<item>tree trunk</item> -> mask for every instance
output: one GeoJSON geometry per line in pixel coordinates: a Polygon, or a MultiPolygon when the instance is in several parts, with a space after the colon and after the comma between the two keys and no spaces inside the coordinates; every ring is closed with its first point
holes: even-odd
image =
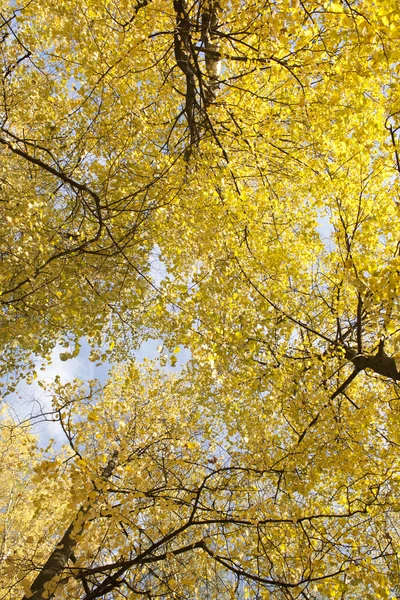
{"type": "MultiPolygon", "coordinates": [[[[91,508],[91,504],[87,504],[79,509],[75,518],[69,526],[46,562],[33,582],[30,588],[30,592],[24,596],[22,600],[47,600],[52,597],[54,590],[51,590],[51,583],[54,578],[61,574],[72,555],[73,551],[84,528],[86,515],[91,508]]],[[[101,474],[102,479],[108,479],[111,475],[116,465],[116,461],[118,454],[115,451],[101,474]]]]}

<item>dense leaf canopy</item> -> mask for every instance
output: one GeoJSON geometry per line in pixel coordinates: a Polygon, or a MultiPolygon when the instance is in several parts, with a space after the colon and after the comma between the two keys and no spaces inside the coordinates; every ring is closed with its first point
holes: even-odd
{"type": "Polygon", "coordinates": [[[0,599],[83,599],[347,599],[400,598],[400,316],[399,312],[400,272],[400,8],[396,0],[69,0],[0,2],[1,77],[0,82],[0,372],[5,402],[1,419],[0,525],[0,599]],[[56,380],[45,389],[53,404],[44,418],[59,423],[65,446],[43,449],[26,422],[11,418],[8,406],[19,380],[33,381],[58,347],[64,362],[78,356],[83,338],[91,345],[91,361],[116,363],[107,383],[56,380]],[[137,365],[133,353],[147,339],[162,340],[158,360],[137,365]],[[174,368],[181,348],[191,357],[182,368],[174,368]]]}

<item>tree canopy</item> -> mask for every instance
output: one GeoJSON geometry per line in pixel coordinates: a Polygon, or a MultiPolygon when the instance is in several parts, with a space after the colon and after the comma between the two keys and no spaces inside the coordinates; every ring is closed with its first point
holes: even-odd
{"type": "Polygon", "coordinates": [[[0,598],[11,600],[134,599],[386,599],[400,597],[400,316],[399,312],[400,272],[400,8],[396,0],[67,0],[0,2],[1,75],[0,80],[0,373],[4,399],[0,423],[1,470],[0,475],[0,598]],[[13,419],[7,406],[19,381],[36,379],[57,347],[64,362],[79,355],[83,338],[92,346],[90,361],[115,363],[108,381],[39,382],[53,404],[44,418],[59,423],[66,445],[43,448],[26,420],[13,419]],[[135,351],[146,339],[162,340],[157,361],[135,362],[135,351]],[[180,349],[186,349],[191,359],[174,369],[180,349]]]}

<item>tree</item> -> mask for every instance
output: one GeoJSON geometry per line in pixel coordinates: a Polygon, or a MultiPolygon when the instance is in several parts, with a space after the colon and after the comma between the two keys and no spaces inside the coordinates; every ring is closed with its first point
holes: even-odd
{"type": "MultiPolygon", "coordinates": [[[[399,596],[398,557],[400,322],[398,314],[399,278],[399,7],[393,1],[345,0],[340,2],[236,0],[106,2],[92,0],[3,7],[1,165],[2,217],[1,251],[3,372],[7,392],[24,373],[35,377],[37,359],[47,360],[56,343],[65,344],[64,360],[79,353],[79,340],[85,336],[93,347],[92,360],[110,359],[125,365],[114,371],[104,389],[94,382],[53,385],[53,418],[61,424],[68,444],[61,454],[31,450],[32,459],[9,475],[15,489],[27,482],[6,535],[15,540],[29,519],[28,505],[36,503],[35,528],[15,557],[3,552],[10,583],[3,584],[5,598],[67,598],[389,598],[399,596]],[[131,351],[148,337],[164,339],[160,362],[173,362],[181,345],[191,351],[191,361],[176,375],[165,375],[157,365],[136,366],[131,351]],[[164,263],[163,273],[156,279],[152,265],[155,255],[164,263]]],[[[1,442],[6,456],[21,443],[8,433],[1,442]]],[[[23,426],[5,421],[5,432],[19,432],[23,426]]]]}

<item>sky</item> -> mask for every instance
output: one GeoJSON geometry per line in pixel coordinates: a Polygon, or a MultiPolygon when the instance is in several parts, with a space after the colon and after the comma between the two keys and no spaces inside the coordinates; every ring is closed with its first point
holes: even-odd
{"type": "MultiPolygon", "coordinates": [[[[38,370],[38,378],[32,384],[28,384],[24,379],[18,385],[15,392],[9,395],[6,399],[13,417],[19,421],[23,421],[51,409],[51,399],[44,389],[40,386],[38,382],[51,383],[58,374],[62,382],[66,383],[76,378],[84,380],[93,379],[106,380],[110,367],[109,363],[97,367],[89,360],[90,348],[86,341],[82,339],[82,348],[78,357],[65,361],[60,361],[59,354],[66,350],[60,346],[55,347],[51,356],[51,362],[42,370],[38,370]]],[[[47,446],[51,438],[55,440],[57,445],[63,445],[65,437],[58,423],[44,420],[32,418],[33,430],[40,436],[40,445],[47,446]]]]}
{"type": "MultiPolygon", "coordinates": [[[[55,442],[55,447],[61,447],[66,441],[64,434],[59,423],[41,417],[37,418],[34,417],[51,409],[51,396],[38,384],[41,382],[50,384],[58,374],[63,383],[78,379],[85,381],[92,379],[96,379],[103,383],[107,380],[112,365],[108,362],[98,366],[89,360],[90,348],[86,340],[80,339],[81,349],[77,357],[62,362],[59,357],[60,353],[65,352],[65,348],[56,345],[51,356],[51,363],[46,366],[44,370],[38,370],[38,379],[29,385],[25,379],[19,383],[15,392],[9,395],[6,399],[13,417],[19,422],[30,419],[34,433],[38,434],[40,446],[47,447],[52,438],[55,442]]],[[[162,340],[146,340],[135,354],[135,358],[140,364],[145,359],[155,359],[159,354],[158,348],[162,345],[162,340]]],[[[166,366],[166,371],[176,372],[190,359],[190,352],[183,347],[178,354],[176,367],[166,366]]]]}
{"type": "MultiPolygon", "coordinates": [[[[18,385],[15,392],[7,396],[6,400],[11,414],[18,422],[30,420],[34,432],[39,435],[39,444],[45,448],[49,443],[50,439],[54,439],[57,448],[66,442],[66,438],[58,422],[39,416],[51,410],[51,397],[38,383],[48,384],[55,380],[56,375],[60,377],[62,383],[66,383],[78,379],[85,381],[92,379],[98,379],[102,384],[106,382],[112,365],[108,362],[100,365],[89,360],[89,356],[91,348],[85,339],[80,339],[81,348],[78,357],[64,361],[60,360],[60,353],[65,353],[65,348],[57,345],[52,352],[51,361],[44,369],[38,369],[38,378],[29,385],[26,380],[22,380],[18,385]]],[[[159,355],[159,349],[163,341],[151,339],[144,342],[134,356],[135,360],[140,363],[145,359],[156,359],[159,355]]],[[[160,259],[160,249],[155,245],[151,258],[151,277],[154,285],[158,286],[167,273],[165,265],[160,259]]],[[[168,365],[164,366],[165,371],[176,372],[190,359],[190,352],[182,347],[180,352],[176,355],[177,361],[175,368],[168,365]]]]}

